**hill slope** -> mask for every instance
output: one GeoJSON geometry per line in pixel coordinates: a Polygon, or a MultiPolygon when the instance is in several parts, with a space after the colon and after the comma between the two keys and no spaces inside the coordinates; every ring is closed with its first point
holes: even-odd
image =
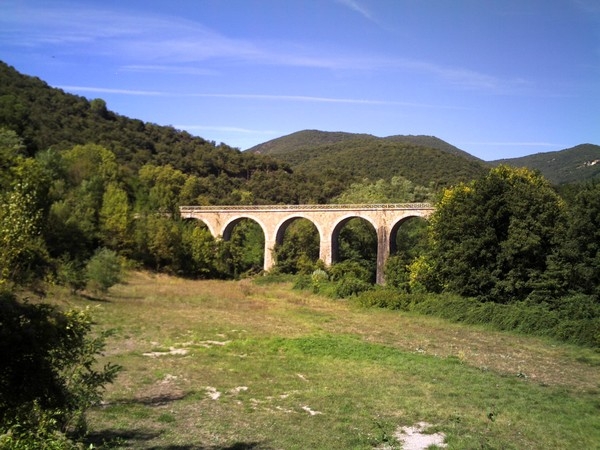
{"type": "Polygon", "coordinates": [[[371,139],[375,142],[380,140],[408,144],[441,150],[457,156],[461,156],[470,160],[482,162],[480,159],[434,136],[416,135],[397,135],[380,138],[369,134],[365,134],[341,132],[328,132],[316,130],[303,130],[281,137],[277,138],[255,146],[247,150],[249,152],[263,154],[279,155],[295,151],[303,148],[348,141],[359,139],[371,139]]]}
{"type": "Polygon", "coordinates": [[[563,184],[584,181],[590,179],[600,179],[600,146],[591,144],[582,144],[571,148],[559,151],[540,153],[519,158],[503,159],[491,162],[495,165],[506,164],[513,166],[526,167],[539,170],[547,179],[556,184],[563,184]]]}
{"type": "Polygon", "coordinates": [[[24,140],[30,157],[39,151],[51,148],[61,151],[77,145],[91,143],[102,145],[115,153],[120,163],[134,174],[145,163],[160,165],[168,164],[187,173],[193,173],[201,176],[224,175],[247,178],[253,171],[266,167],[271,170],[278,169],[278,164],[270,158],[241,152],[226,145],[215,145],[215,143],[176,129],[122,116],[107,109],[105,102],[101,99],[89,100],[51,87],[38,78],[21,74],[12,67],[0,61],[0,126],[13,130],[24,140]]]}
{"type": "Polygon", "coordinates": [[[366,134],[357,134],[338,132],[326,132],[314,130],[305,130],[272,140],[249,149],[248,152],[270,155],[287,163],[294,169],[310,172],[319,171],[344,172],[349,179],[389,179],[395,176],[401,176],[421,185],[444,186],[471,179],[484,173],[487,169],[486,163],[451,145],[437,138],[429,136],[393,136],[381,138],[366,134]]]}

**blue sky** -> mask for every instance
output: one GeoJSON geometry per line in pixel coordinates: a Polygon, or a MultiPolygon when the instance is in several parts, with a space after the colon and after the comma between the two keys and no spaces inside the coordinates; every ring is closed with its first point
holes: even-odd
{"type": "Polygon", "coordinates": [[[52,86],[89,98],[103,98],[110,109],[120,114],[185,130],[208,139],[243,149],[305,128],[379,135],[420,134],[437,136],[482,159],[489,160],[563,149],[582,143],[600,144],[600,0],[109,0],[0,0],[0,59],[25,74],[37,76],[52,86]]]}

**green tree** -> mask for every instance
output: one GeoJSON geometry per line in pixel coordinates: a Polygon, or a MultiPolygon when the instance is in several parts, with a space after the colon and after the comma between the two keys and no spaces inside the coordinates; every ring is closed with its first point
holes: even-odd
{"type": "Polygon", "coordinates": [[[64,254],[69,254],[71,259],[86,260],[101,243],[101,237],[107,238],[116,245],[115,240],[123,238],[122,234],[112,233],[122,226],[124,201],[117,207],[118,200],[122,200],[122,193],[118,192],[117,186],[120,186],[120,174],[114,153],[98,145],[89,144],[76,146],[64,153],[60,161],[51,155],[44,159],[49,172],[59,174],[64,172],[64,182],[55,179],[50,189],[53,200],[48,216],[46,237],[50,245],[50,250],[53,256],[60,257],[64,254]],[[101,230],[101,211],[105,207],[102,225],[106,227],[101,230]],[[109,212],[116,216],[109,218],[109,212]],[[116,215],[119,211],[121,216],[116,215]]]}
{"type": "Polygon", "coordinates": [[[259,224],[249,219],[242,219],[235,227],[229,240],[221,243],[221,253],[220,257],[226,268],[228,275],[237,278],[246,274],[258,273],[262,270],[264,259],[264,247],[265,245],[264,234],[259,224]]]}
{"type": "Polygon", "coordinates": [[[425,187],[416,185],[408,179],[399,176],[395,176],[388,180],[381,179],[373,183],[368,178],[359,183],[354,183],[340,195],[334,198],[333,203],[344,204],[366,204],[389,203],[422,202],[432,199],[432,193],[430,189],[425,187]]]}
{"type": "Polygon", "coordinates": [[[0,248],[0,289],[14,284],[24,284],[42,277],[39,269],[45,265],[47,258],[46,246],[41,236],[40,228],[42,217],[35,200],[28,185],[18,184],[9,192],[0,195],[0,248]]]}
{"type": "Polygon", "coordinates": [[[130,245],[130,237],[132,222],[132,214],[128,199],[127,192],[116,183],[112,182],[107,185],[104,193],[101,208],[99,213],[100,225],[100,235],[105,245],[111,248],[121,250],[130,245]]]}
{"type": "Polygon", "coordinates": [[[432,251],[430,264],[443,289],[460,294],[503,303],[525,299],[543,279],[551,256],[555,250],[557,234],[564,223],[564,204],[542,175],[527,169],[516,169],[505,166],[500,166],[491,170],[487,175],[467,185],[463,184],[444,192],[431,220],[432,251]]]}
{"type": "Polygon", "coordinates": [[[185,251],[186,256],[184,257],[187,264],[183,264],[183,275],[195,277],[205,278],[218,275],[215,262],[218,252],[218,245],[208,228],[193,222],[187,222],[182,222],[183,233],[182,234],[182,246],[185,251]]]}
{"type": "Polygon", "coordinates": [[[600,301],[600,182],[592,182],[583,185],[568,205],[568,225],[559,250],[555,259],[551,276],[563,280],[563,291],[578,292],[595,296],[597,301],[600,301]]]}
{"type": "Polygon", "coordinates": [[[339,251],[337,261],[339,263],[349,261],[362,265],[370,275],[367,281],[374,282],[376,276],[377,254],[377,234],[372,224],[365,220],[357,218],[352,218],[343,227],[339,233],[338,246],[339,251]]]}
{"type": "Polygon", "coordinates": [[[188,177],[179,170],[175,169],[169,165],[163,166],[146,165],[139,170],[139,179],[143,187],[148,202],[147,207],[150,211],[157,211],[167,213],[174,217],[179,217],[179,207],[181,203],[180,197],[182,190],[186,183],[188,177]]]}
{"type": "Polygon", "coordinates": [[[20,157],[24,156],[25,152],[25,146],[22,140],[17,133],[9,129],[3,128],[0,127],[0,187],[6,188],[12,182],[12,178],[10,175],[10,171],[17,162],[20,157]]]}
{"type": "Polygon", "coordinates": [[[65,161],[68,175],[72,184],[76,186],[81,184],[85,180],[89,180],[98,178],[102,181],[102,185],[111,181],[116,181],[119,176],[119,168],[115,154],[109,150],[99,145],[93,144],[87,144],[85,145],[76,145],[70,150],[64,153],[63,158],[65,161]]]}

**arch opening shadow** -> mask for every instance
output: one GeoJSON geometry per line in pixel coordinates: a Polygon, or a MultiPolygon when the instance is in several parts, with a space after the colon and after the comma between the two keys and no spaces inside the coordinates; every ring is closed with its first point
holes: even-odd
{"type": "Polygon", "coordinates": [[[332,235],[332,264],[340,264],[344,263],[349,266],[356,263],[366,268],[368,272],[368,281],[373,282],[376,280],[378,252],[378,242],[377,231],[372,223],[368,220],[364,218],[354,216],[343,219],[339,222],[334,229],[332,235]]]}
{"type": "Polygon", "coordinates": [[[235,278],[258,273],[263,270],[264,262],[265,234],[260,224],[253,219],[241,217],[232,221],[223,229],[223,249],[222,262],[225,266],[228,273],[235,278]]]}
{"type": "Polygon", "coordinates": [[[429,247],[428,231],[429,223],[426,219],[416,216],[410,216],[401,220],[392,227],[390,238],[390,256],[386,262],[385,271],[385,278],[386,284],[406,292],[410,292],[410,265],[421,256],[425,254],[429,247]]]}
{"type": "Polygon", "coordinates": [[[283,222],[277,231],[274,251],[276,264],[276,268],[281,272],[294,274],[301,273],[309,273],[313,271],[319,258],[320,252],[320,239],[318,230],[315,224],[311,221],[305,218],[299,217],[294,217],[283,222]]]}

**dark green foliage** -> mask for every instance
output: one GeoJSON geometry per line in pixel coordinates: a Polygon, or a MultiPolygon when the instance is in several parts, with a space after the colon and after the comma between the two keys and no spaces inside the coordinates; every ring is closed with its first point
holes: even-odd
{"type": "Polygon", "coordinates": [[[385,287],[374,289],[364,292],[357,296],[353,301],[354,304],[367,308],[372,307],[384,308],[387,309],[408,311],[411,300],[414,296],[407,295],[395,289],[385,287]]]}
{"type": "Polygon", "coordinates": [[[446,290],[462,295],[502,303],[523,300],[535,290],[543,280],[551,257],[556,247],[556,239],[565,223],[564,208],[558,196],[540,175],[525,169],[511,169],[504,165],[491,170],[487,176],[476,180],[469,185],[462,185],[446,191],[438,204],[432,220],[432,271],[446,290]]]}
{"type": "Polygon", "coordinates": [[[403,177],[395,176],[388,180],[381,179],[371,183],[367,178],[358,183],[354,183],[341,194],[334,198],[332,202],[340,204],[379,204],[394,203],[427,202],[433,198],[433,193],[432,189],[416,185],[403,177]]]}
{"type": "Polygon", "coordinates": [[[221,243],[221,254],[219,258],[224,265],[221,270],[230,277],[237,278],[258,273],[262,271],[264,262],[264,235],[262,229],[258,223],[248,219],[242,219],[235,227],[232,232],[230,239],[221,243]]]}
{"type": "Polygon", "coordinates": [[[410,283],[410,276],[408,262],[405,257],[398,255],[392,255],[387,260],[384,268],[385,280],[386,285],[394,288],[399,292],[408,292],[410,289],[409,285],[410,283]]]}
{"type": "Polygon", "coordinates": [[[346,277],[354,278],[368,283],[371,280],[372,276],[371,272],[362,264],[359,261],[347,260],[333,265],[329,269],[329,273],[331,281],[339,281],[346,277]]]}
{"type": "Polygon", "coordinates": [[[57,277],[57,281],[60,285],[67,286],[70,288],[72,294],[75,294],[79,291],[83,290],[87,286],[88,278],[86,268],[84,264],[75,260],[69,260],[66,256],[58,260],[57,277]]]}
{"type": "Polygon", "coordinates": [[[370,283],[351,275],[346,275],[337,281],[335,287],[335,295],[340,298],[348,298],[359,294],[366,291],[373,289],[373,285],[370,283]]]}
{"type": "Polygon", "coordinates": [[[408,292],[410,289],[410,267],[413,262],[428,251],[430,245],[429,241],[428,224],[426,220],[418,218],[412,218],[403,222],[399,228],[395,238],[395,252],[387,259],[384,270],[386,285],[393,287],[403,292],[408,292]]]}
{"type": "Polygon", "coordinates": [[[377,254],[377,237],[376,232],[372,225],[365,220],[355,218],[349,220],[339,232],[337,262],[333,267],[337,266],[332,273],[333,278],[336,279],[338,271],[343,271],[352,270],[357,278],[369,282],[374,282],[376,274],[377,254]],[[357,267],[361,266],[360,272],[357,267]]]}
{"type": "Polygon", "coordinates": [[[12,294],[5,292],[0,295],[0,316],[2,323],[0,330],[0,436],[0,447],[5,448],[69,448],[70,443],[64,434],[68,432],[85,432],[85,411],[100,401],[104,385],[113,381],[120,368],[109,363],[99,370],[96,366],[96,357],[102,351],[107,333],[101,333],[95,337],[90,336],[92,321],[87,312],[81,311],[61,312],[47,304],[34,305],[20,302],[12,294]]]}
{"type": "MultiPolygon", "coordinates": [[[[568,205],[569,225],[561,246],[557,264],[559,268],[569,268],[568,272],[563,270],[562,275],[566,278],[565,282],[571,291],[581,292],[585,294],[594,295],[600,302],[600,182],[593,182],[582,186],[577,194],[568,205]]],[[[562,274],[556,274],[558,278],[562,274]]]]}

